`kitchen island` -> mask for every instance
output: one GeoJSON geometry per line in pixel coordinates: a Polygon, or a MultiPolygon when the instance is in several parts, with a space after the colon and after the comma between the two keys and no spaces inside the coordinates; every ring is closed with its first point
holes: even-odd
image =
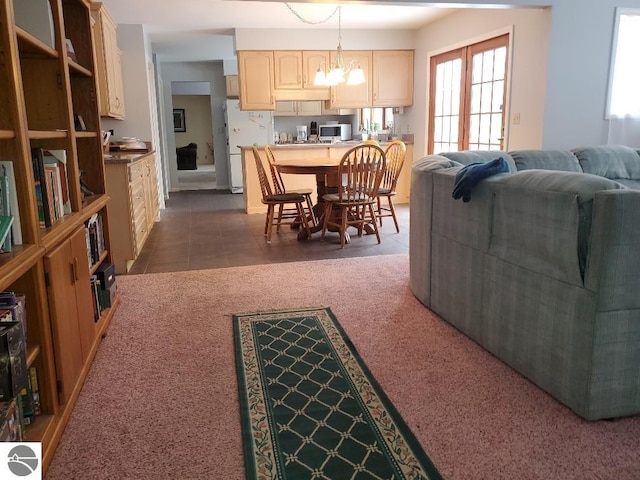
{"type": "MultiPolygon", "coordinates": [[[[318,159],[329,158],[340,159],[351,148],[360,143],[359,140],[332,144],[328,143],[280,144],[270,145],[273,151],[277,161],[281,160],[318,159]]],[[[261,201],[262,196],[258,179],[255,162],[251,146],[241,146],[242,165],[244,186],[243,193],[245,209],[245,213],[265,213],[267,208],[261,201]]],[[[407,144],[406,159],[397,186],[397,194],[394,200],[395,204],[409,203],[409,195],[411,166],[413,162],[413,144],[407,144]]],[[[286,188],[292,190],[309,188],[313,190],[313,199],[317,197],[316,180],[315,175],[286,174],[282,175],[286,188]]],[[[263,150],[259,147],[262,161],[268,172],[268,164],[263,150]]],[[[381,141],[380,145],[384,150],[389,143],[381,141]]]]}

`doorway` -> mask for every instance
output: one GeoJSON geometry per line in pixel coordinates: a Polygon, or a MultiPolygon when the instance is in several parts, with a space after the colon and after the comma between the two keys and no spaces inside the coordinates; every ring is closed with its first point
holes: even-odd
{"type": "Polygon", "coordinates": [[[173,123],[178,169],[177,173],[178,183],[175,187],[179,190],[216,190],[216,159],[214,151],[214,133],[212,114],[212,105],[209,82],[172,82],[173,123]]]}

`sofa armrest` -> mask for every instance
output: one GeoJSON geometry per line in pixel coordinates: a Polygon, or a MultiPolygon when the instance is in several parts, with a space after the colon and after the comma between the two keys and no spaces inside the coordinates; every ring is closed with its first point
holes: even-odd
{"type": "Polygon", "coordinates": [[[631,309],[640,309],[640,236],[640,191],[627,189],[604,191],[596,193],[593,205],[590,252],[588,256],[585,279],[585,286],[597,294],[597,311],[609,311],[631,309]]]}

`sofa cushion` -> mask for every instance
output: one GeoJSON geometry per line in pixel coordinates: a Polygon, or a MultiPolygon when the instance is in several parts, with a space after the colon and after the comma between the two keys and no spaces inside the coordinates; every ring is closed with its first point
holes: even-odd
{"type": "Polygon", "coordinates": [[[579,162],[584,172],[589,173],[611,179],[627,179],[640,180],[640,155],[632,148],[620,145],[611,145],[609,146],[600,146],[576,148],[572,150],[579,162]]]}
{"type": "Polygon", "coordinates": [[[495,198],[490,253],[508,262],[574,285],[582,285],[589,244],[593,199],[596,192],[604,190],[625,189],[621,184],[595,175],[547,170],[525,170],[502,178],[494,184],[495,198]]]}
{"type": "Polygon", "coordinates": [[[523,170],[535,169],[556,170],[576,172],[582,172],[582,169],[575,155],[569,150],[519,150],[509,152],[515,163],[518,171],[523,170]]]}
{"type": "Polygon", "coordinates": [[[485,163],[501,157],[508,162],[511,172],[515,172],[517,169],[514,161],[510,154],[504,151],[464,151],[462,152],[448,152],[440,153],[439,156],[445,157],[465,165],[472,163],[485,163]]]}

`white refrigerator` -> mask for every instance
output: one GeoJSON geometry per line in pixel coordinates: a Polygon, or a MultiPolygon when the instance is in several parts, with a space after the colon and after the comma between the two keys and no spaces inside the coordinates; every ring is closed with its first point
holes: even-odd
{"type": "Polygon", "coordinates": [[[273,111],[241,111],[239,101],[230,99],[224,103],[225,120],[227,136],[227,156],[229,163],[231,193],[243,193],[243,187],[242,164],[240,146],[265,145],[273,142],[273,111]]]}

